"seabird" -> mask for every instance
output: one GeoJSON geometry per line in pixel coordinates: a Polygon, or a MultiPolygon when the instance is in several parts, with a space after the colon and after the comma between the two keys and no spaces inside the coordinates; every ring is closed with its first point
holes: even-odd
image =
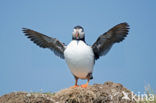
{"type": "Polygon", "coordinates": [[[128,35],[129,27],[128,23],[124,22],[125,23],[121,23],[115,26],[106,32],[99,36],[93,45],[89,46],[85,41],[85,35],[83,27],[79,26],[75,26],[73,30],[72,37],[72,41],[67,45],[66,45],[55,38],[47,36],[43,34],[30,29],[24,28],[23,27],[23,31],[28,38],[32,41],[39,46],[43,48],[48,48],[54,52],[54,54],[65,60],[71,72],[75,78],[75,85],[71,87],[77,87],[79,86],[77,83],[79,78],[80,79],[87,79],[87,83],[82,85],[81,86],[81,87],[85,88],[87,87],[90,80],[93,79],[92,72],[93,74],[93,68],[96,60],[100,58],[102,56],[106,55],[113,45],[113,44],[118,43],[124,40],[124,38],[128,35]]]}

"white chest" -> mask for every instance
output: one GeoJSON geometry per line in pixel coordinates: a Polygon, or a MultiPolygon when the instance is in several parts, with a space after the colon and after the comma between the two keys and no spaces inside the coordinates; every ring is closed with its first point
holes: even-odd
{"type": "Polygon", "coordinates": [[[88,73],[92,73],[94,64],[94,55],[91,47],[87,45],[82,41],[79,41],[73,40],[67,47],[65,51],[64,52],[65,59],[67,64],[68,64],[68,66],[73,74],[78,77],[82,79],[85,79],[88,74],[88,73]]]}

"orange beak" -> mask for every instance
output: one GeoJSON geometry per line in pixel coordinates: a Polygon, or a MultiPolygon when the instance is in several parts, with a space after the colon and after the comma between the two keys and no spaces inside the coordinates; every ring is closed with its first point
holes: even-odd
{"type": "Polygon", "coordinates": [[[77,31],[76,33],[76,38],[78,38],[79,37],[79,33],[77,31]]]}

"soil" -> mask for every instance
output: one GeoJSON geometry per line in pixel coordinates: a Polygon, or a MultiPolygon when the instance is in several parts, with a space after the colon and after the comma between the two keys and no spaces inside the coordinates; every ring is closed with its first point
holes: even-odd
{"type": "Polygon", "coordinates": [[[122,85],[118,83],[108,82],[103,83],[105,84],[97,84],[91,85],[86,88],[76,87],[78,88],[69,88],[61,90],[55,93],[36,93],[18,92],[14,92],[7,94],[4,95],[0,97],[0,103],[136,103],[132,98],[132,94],[130,90],[127,89],[122,85]]]}

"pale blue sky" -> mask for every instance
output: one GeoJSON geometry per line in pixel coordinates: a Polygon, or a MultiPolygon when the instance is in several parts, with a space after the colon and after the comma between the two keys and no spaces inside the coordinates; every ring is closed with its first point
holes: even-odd
{"type": "MultiPolygon", "coordinates": [[[[67,66],[65,61],[54,55],[50,50],[46,49],[42,49],[35,45],[25,37],[21,30],[22,27],[30,28],[37,31],[45,34],[49,36],[55,37],[61,41],[67,44],[71,41],[71,37],[73,26],[80,25],[84,27],[86,36],[86,40],[88,44],[92,45],[95,41],[99,35],[105,32],[113,26],[122,22],[128,22],[131,28],[128,37],[121,43],[115,44],[108,54],[97,61],[94,68],[94,78],[89,84],[99,83],[103,83],[106,81],[111,81],[123,84],[124,86],[133,91],[138,92],[144,92],[144,85],[150,84],[153,89],[156,90],[156,45],[156,36],[155,32],[156,26],[156,0],[98,0],[69,0],[67,1],[55,0],[0,0],[0,95],[11,92],[16,91],[40,91],[41,88],[45,92],[54,92],[64,88],[67,88],[74,85],[74,79],[67,66]]],[[[80,84],[87,82],[81,80],[79,83],[80,84]]]]}

